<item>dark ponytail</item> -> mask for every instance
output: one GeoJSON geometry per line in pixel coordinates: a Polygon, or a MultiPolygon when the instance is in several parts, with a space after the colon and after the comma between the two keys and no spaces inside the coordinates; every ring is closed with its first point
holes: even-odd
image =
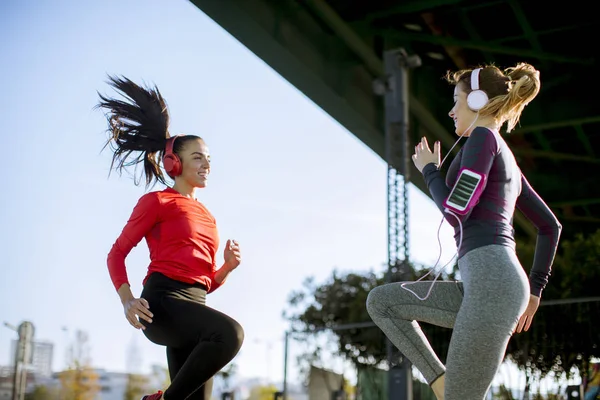
{"type": "MultiPolygon", "coordinates": [[[[160,167],[160,158],[163,154],[167,140],[170,136],[169,131],[169,115],[166,103],[156,86],[152,88],[143,88],[125,77],[120,78],[109,76],[108,83],[124,96],[124,100],[110,99],[98,93],[101,100],[96,108],[105,108],[108,125],[109,138],[104,148],[110,144],[114,152],[111,164],[111,171],[115,165],[121,175],[123,169],[129,166],[136,165],[143,162],[144,173],[147,188],[153,182],[160,182],[167,185],[165,178],[160,167]],[[135,151],[141,153],[130,160],[127,160],[135,151]]],[[[139,184],[134,171],[134,184],[139,184]]]]}

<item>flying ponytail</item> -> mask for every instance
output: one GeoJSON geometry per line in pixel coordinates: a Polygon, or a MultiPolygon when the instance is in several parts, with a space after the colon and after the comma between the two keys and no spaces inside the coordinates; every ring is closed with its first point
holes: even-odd
{"type": "Polygon", "coordinates": [[[166,102],[156,86],[152,88],[143,88],[125,77],[119,77],[109,76],[109,84],[113,87],[123,96],[125,100],[119,100],[106,97],[99,93],[100,101],[96,107],[105,109],[108,126],[109,137],[105,146],[111,145],[113,151],[111,170],[115,167],[121,175],[123,169],[130,166],[135,166],[134,175],[134,182],[137,186],[139,182],[135,176],[135,172],[138,164],[143,162],[144,174],[147,188],[153,181],[167,184],[160,166],[160,159],[163,155],[167,139],[170,137],[169,130],[169,114],[166,102]],[[140,153],[129,160],[128,159],[135,151],[140,153]]]}

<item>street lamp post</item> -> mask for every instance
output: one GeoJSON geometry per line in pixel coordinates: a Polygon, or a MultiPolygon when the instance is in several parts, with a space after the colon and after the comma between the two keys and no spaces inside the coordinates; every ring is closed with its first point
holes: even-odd
{"type": "Polygon", "coordinates": [[[27,382],[27,368],[31,363],[32,359],[33,347],[32,345],[34,333],[34,327],[32,323],[28,321],[23,321],[18,327],[18,328],[6,322],[3,324],[8,328],[17,332],[19,337],[15,354],[15,360],[13,384],[12,400],[24,400],[27,382]]]}

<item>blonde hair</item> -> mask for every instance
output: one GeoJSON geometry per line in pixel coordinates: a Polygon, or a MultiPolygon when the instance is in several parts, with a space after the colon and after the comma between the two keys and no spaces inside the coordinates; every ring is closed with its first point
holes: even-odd
{"type": "MultiPolygon", "coordinates": [[[[515,66],[501,70],[493,65],[486,65],[478,68],[482,68],[479,74],[479,88],[488,94],[489,101],[486,106],[479,111],[480,116],[493,116],[500,126],[507,122],[507,132],[513,130],[519,120],[524,107],[530,103],[538,94],[541,86],[539,71],[527,63],[519,63],[515,66]]],[[[450,84],[457,85],[468,94],[471,90],[471,73],[473,69],[465,69],[455,72],[448,72],[445,78],[450,84]]]]}

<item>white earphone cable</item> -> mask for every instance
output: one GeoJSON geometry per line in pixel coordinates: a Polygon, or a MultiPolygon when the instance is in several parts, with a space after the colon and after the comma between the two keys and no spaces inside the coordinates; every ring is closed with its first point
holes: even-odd
{"type": "MultiPolygon", "coordinates": [[[[416,281],[412,282],[402,282],[401,287],[415,295],[420,300],[426,300],[430,295],[434,285],[437,280],[446,267],[458,256],[462,244],[463,232],[462,223],[459,217],[447,208],[444,211],[456,218],[459,224],[459,242],[457,247],[457,251],[453,256],[440,270],[435,277],[425,297],[421,297],[416,293],[410,289],[406,288],[407,285],[413,284],[419,282],[435,270],[442,256],[442,246],[440,236],[440,230],[445,218],[443,216],[438,228],[437,237],[439,248],[439,256],[434,266],[424,275],[416,281]]],[[[448,156],[461,139],[473,126],[477,120],[480,112],[477,112],[476,117],[467,129],[463,132],[455,143],[450,149],[438,167],[439,170],[448,156]]]]}

